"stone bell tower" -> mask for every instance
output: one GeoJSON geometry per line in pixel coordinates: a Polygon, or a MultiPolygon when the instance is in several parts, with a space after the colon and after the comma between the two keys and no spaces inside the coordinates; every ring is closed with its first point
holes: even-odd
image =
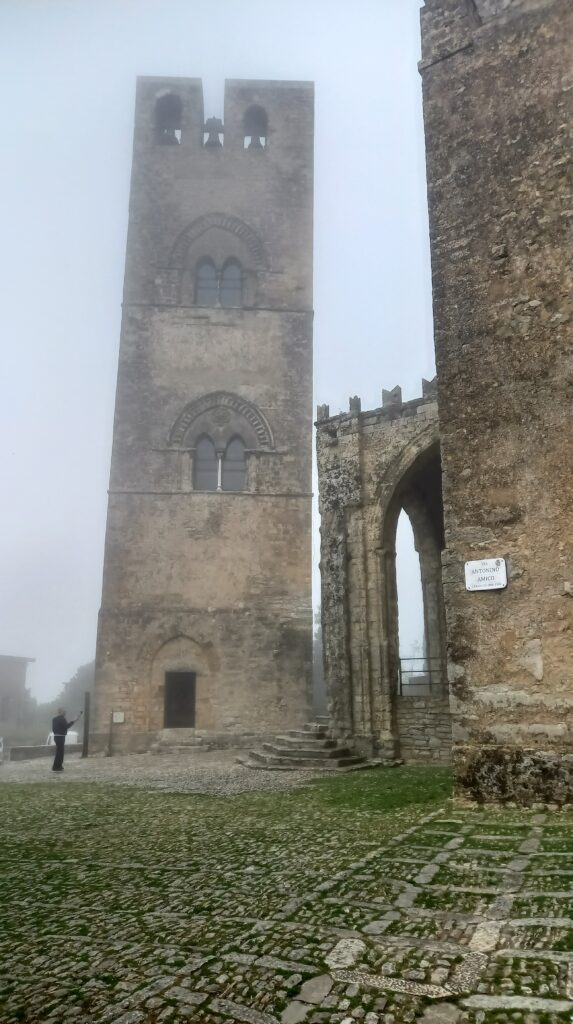
{"type": "Polygon", "coordinates": [[[102,597],[98,637],[93,738],[96,747],[104,744],[113,718],[113,749],[147,749],[152,742],[208,737],[229,743],[299,726],[307,718],[311,670],[312,219],[313,181],[313,85],[299,82],[226,81],[224,121],[204,120],[201,80],[144,78],[138,80],[127,252],[102,597]]]}

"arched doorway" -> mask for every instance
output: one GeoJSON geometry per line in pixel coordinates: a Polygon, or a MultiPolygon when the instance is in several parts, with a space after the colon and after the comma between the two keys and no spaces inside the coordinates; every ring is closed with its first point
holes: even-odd
{"type": "Polygon", "coordinates": [[[445,682],[442,669],[445,662],[445,616],[441,583],[441,553],[444,543],[441,467],[439,446],[435,444],[418,456],[397,484],[386,511],[383,526],[383,549],[388,557],[383,582],[385,602],[387,608],[391,657],[390,674],[400,685],[399,611],[396,578],[396,538],[398,521],[401,513],[406,513],[411,526],[416,550],[419,556],[424,620],[423,654],[427,669],[432,674],[431,687],[441,689],[445,682]]]}
{"type": "Polygon", "coordinates": [[[446,629],[442,582],[441,553],[445,545],[443,518],[441,466],[439,443],[434,443],[419,454],[397,482],[384,514],[382,549],[384,553],[384,570],[382,574],[382,602],[387,642],[387,684],[392,724],[398,754],[410,760],[441,760],[450,755],[450,732],[446,664],[446,629]],[[423,618],[423,636],[419,655],[406,654],[400,650],[400,609],[403,616],[408,614],[407,595],[402,593],[402,610],[399,605],[396,569],[396,541],[398,521],[402,514],[407,515],[412,529],[415,548],[419,557],[423,618]]]}
{"type": "Polygon", "coordinates": [[[385,759],[432,761],[449,759],[451,742],[448,690],[445,669],[445,628],[441,558],[444,541],[439,423],[434,384],[424,382],[422,398],[403,403],[399,387],[383,394],[383,407],[362,414],[359,399],[352,398],[349,413],[330,417],[327,407],[318,409],[317,448],[321,522],[321,605],[324,659],[331,727],[339,738],[351,738],[357,748],[385,759]],[[412,683],[400,684],[399,622],[396,571],[396,535],[398,519],[402,511],[409,517],[419,561],[423,628],[422,667],[427,669],[426,693],[417,695],[412,683]]]}
{"type": "Polygon", "coordinates": [[[179,635],[162,644],[156,652],[151,667],[150,692],[150,711],[149,732],[156,733],[165,730],[211,729],[215,725],[211,697],[212,690],[210,664],[202,646],[188,636],[179,635]]]}

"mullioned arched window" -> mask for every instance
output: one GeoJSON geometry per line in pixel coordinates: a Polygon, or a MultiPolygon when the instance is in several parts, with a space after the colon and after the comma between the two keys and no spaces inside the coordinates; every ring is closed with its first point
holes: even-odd
{"type": "Polygon", "coordinates": [[[208,435],[202,435],[198,440],[195,447],[193,469],[193,485],[195,490],[202,491],[217,491],[240,492],[245,490],[247,465],[246,460],[246,449],[243,440],[237,436],[232,437],[223,450],[217,450],[213,441],[208,435]]]}
{"type": "Polygon", "coordinates": [[[219,274],[211,259],[202,259],[197,266],[195,285],[195,301],[197,305],[204,306],[230,308],[238,308],[242,306],[243,290],[243,271],[240,263],[234,259],[228,260],[219,274]]]}

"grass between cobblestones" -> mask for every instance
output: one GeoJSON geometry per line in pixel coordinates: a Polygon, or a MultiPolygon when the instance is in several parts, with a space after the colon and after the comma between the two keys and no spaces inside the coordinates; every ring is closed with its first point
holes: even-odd
{"type": "Polygon", "coordinates": [[[0,785],[0,811],[2,818],[0,952],[0,1023],[27,1024],[162,1024],[247,1022],[251,1024],[319,1024],[362,1021],[366,1024],[463,1024],[562,1024],[573,1021],[573,961],[569,909],[572,903],[571,820],[567,814],[543,815],[507,810],[459,811],[446,805],[452,784],[446,769],[397,768],[319,779],[302,788],[229,797],[153,791],[91,783],[0,785]]]}

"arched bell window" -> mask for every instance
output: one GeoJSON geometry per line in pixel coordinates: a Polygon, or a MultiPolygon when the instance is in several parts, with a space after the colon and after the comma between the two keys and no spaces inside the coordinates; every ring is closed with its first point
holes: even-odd
{"type": "Polygon", "coordinates": [[[196,283],[195,298],[197,305],[206,306],[214,306],[218,305],[219,290],[219,278],[214,264],[209,260],[204,260],[198,266],[196,278],[196,283]]]}
{"type": "Polygon", "coordinates": [[[242,270],[240,265],[236,260],[231,260],[226,263],[223,269],[220,280],[219,297],[221,306],[225,308],[240,307],[242,304],[242,270]]]}
{"type": "Polygon", "coordinates": [[[155,109],[155,126],[156,142],[165,145],[176,145],[180,144],[182,136],[182,102],[180,97],[173,93],[167,93],[157,98],[155,109]]]}
{"type": "Polygon", "coordinates": [[[197,442],[195,450],[193,480],[194,489],[202,491],[215,491],[219,489],[219,461],[213,440],[207,436],[202,436],[197,442]]]}
{"type": "Polygon", "coordinates": [[[245,446],[240,437],[234,437],[229,442],[223,456],[222,465],[222,491],[230,491],[239,492],[245,490],[246,474],[246,467],[245,446]]]}
{"type": "Polygon", "coordinates": [[[265,148],[267,141],[268,119],[265,111],[260,105],[255,105],[248,108],[243,118],[244,132],[244,148],[253,149],[261,149],[265,148]]]}

